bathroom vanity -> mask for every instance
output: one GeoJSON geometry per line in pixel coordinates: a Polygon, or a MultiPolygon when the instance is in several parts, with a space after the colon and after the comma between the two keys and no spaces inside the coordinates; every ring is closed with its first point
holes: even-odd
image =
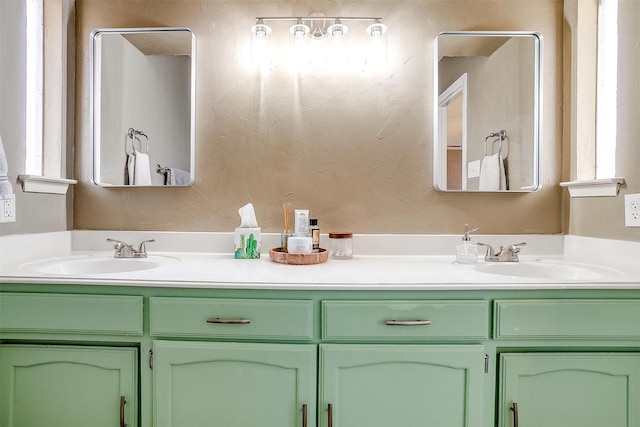
{"type": "MultiPolygon", "coordinates": [[[[36,425],[219,426],[229,427],[272,426],[516,426],[640,426],[640,278],[636,268],[618,266],[616,279],[559,280],[495,275],[452,263],[453,257],[423,255],[414,257],[364,255],[314,266],[287,266],[261,260],[234,260],[232,255],[170,253],[179,262],[146,271],[93,275],[33,274],[33,259],[15,271],[3,265],[0,289],[0,426],[36,425]],[[391,269],[397,280],[393,283],[383,272],[391,269]]],[[[566,253],[575,245],[559,236],[566,253]]],[[[76,250],[69,257],[84,256],[76,250]]]]}

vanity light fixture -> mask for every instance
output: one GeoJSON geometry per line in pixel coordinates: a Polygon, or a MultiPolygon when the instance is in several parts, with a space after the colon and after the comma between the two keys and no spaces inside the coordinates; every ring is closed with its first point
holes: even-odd
{"type": "Polygon", "coordinates": [[[291,21],[295,23],[289,27],[290,37],[290,42],[296,62],[308,62],[300,60],[310,54],[303,53],[319,43],[328,45],[329,50],[326,54],[330,63],[338,58],[348,58],[347,50],[349,27],[342,21],[353,21],[370,22],[365,31],[364,39],[369,46],[366,47],[366,56],[365,61],[369,64],[382,59],[386,60],[386,40],[387,26],[381,23],[382,17],[328,17],[323,14],[314,14],[306,17],[256,17],[256,24],[251,27],[252,39],[252,50],[254,58],[264,58],[268,53],[258,51],[265,48],[266,42],[272,31],[267,22],[282,21],[291,21]],[[376,56],[376,61],[371,60],[372,55],[376,56]],[[329,41],[321,41],[325,38],[329,41]]]}
{"type": "Polygon", "coordinates": [[[268,36],[271,32],[270,27],[264,23],[270,21],[293,21],[297,22],[290,29],[291,33],[300,36],[307,36],[317,38],[324,38],[327,34],[340,33],[346,34],[348,27],[341,21],[370,21],[373,23],[366,28],[367,35],[372,36],[380,36],[386,33],[387,29],[386,25],[381,23],[382,18],[378,17],[328,17],[321,14],[314,14],[313,16],[303,17],[256,17],[256,25],[252,26],[251,30],[254,35],[260,33],[268,36]]]}

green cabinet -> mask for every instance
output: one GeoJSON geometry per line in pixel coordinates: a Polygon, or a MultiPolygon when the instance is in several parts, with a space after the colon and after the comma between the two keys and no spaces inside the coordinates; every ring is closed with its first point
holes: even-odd
{"type": "Polygon", "coordinates": [[[517,427],[518,425],[532,427],[640,427],[640,353],[522,353],[522,354],[501,354],[499,418],[499,427],[517,427]]]}
{"type": "Polygon", "coordinates": [[[2,284],[0,295],[0,427],[114,426],[143,427],[391,427],[516,427],[515,422],[524,427],[640,427],[640,290],[469,290],[431,291],[206,289],[64,285],[2,284]]]}
{"type": "Polygon", "coordinates": [[[134,427],[138,425],[138,351],[134,348],[116,348],[79,346],[5,345],[0,346],[0,427],[34,427],[38,426],[55,427],[106,427],[125,426],[134,427]]]}
{"type": "Polygon", "coordinates": [[[205,427],[263,427],[267,426],[290,427],[315,426],[316,408],[316,381],[317,353],[316,346],[304,344],[226,343],[155,341],[154,346],[153,380],[154,408],[154,426],[159,427],[205,427]]]}
{"type": "Polygon", "coordinates": [[[459,427],[483,426],[484,384],[484,351],[482,346],[470,345],[412,345],[322,344],[320,348],[319,426],[348,427],[385,427],[392,426],[413,427],[436,426],[459,427]]]}

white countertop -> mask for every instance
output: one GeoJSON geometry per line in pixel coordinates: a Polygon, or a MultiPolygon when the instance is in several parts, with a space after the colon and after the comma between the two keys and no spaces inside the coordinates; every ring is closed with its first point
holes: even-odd
{"type": "Polygon", "coordinates": [[[523,248],[519,268],[529,266],[534,273],[530,276],[497,274],[478,271],[487,267],[481,256],[478,264],[466,265],[455,262],[454,250],[460,236],[354,236],[355,253],[364,253],[349,260],[330,259],[325,263],[314,265],[285,265],[270,261],[267,248],[274,245],[278,235],[263,236],[262,258],[254,260],[236,260],[232,254],[219,251],[232,237],[232,233],[204,233],[108,232],[74,231],[68,232],[1,237],[0,242],[0,283],[38,283],[165,287],[248,289],[411,290],[553,289],[640,289],[640,269],[637,265],[640,243],[583,238],[572,236],[481,236],[478,240],[497,245],[525,241],[529,244],[523,248]],[[147,238],[155,238],[158,243],[148,245],[149,261],[160,261],[160,265],[153,269],[115,273],[50,274],[39,271],[40,267],[57,259],[112,258],[113,252],[105,241],[106,235],[135,244],[147,238]],[[589,274],[574,277],[564,274],[559,278],[538,276],[539,271],[549,271],[551,276],[556,269],[562,273],[569,269],[584,270],[589,274]],[[609,253],[610,246],[627,255],[617,256],[615,260],[605,259],[599,253],[609,253]],[[212,251],[200,252],[205,246],[212,251]]]}

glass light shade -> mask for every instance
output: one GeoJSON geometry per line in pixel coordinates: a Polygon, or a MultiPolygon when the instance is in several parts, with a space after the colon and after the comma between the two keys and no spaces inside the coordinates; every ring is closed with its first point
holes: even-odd
{"type": "Polygon", "coordinates": [[[375,22],[367,27],[366,29],[366,33],[369,37],[374,38],[383,37],[386,33],[387,29],[386,25],[379,22],[375,22]]]}
{"type": "Polygon", "coordinates": [[[255,37],[267,37],[271,34],[272,30],[269,26],[263,23],[259,23],[251,27],[252,36],[255,37]]]}
{"type": "Polygon", "coordinates": [[[300,70],[306,68],[309,64],[309,59],[308,44],[310,40],[309,33],[310,35],[310,27],[300,22],[299,22],[290,27],[290,37],[291,47],[290,51],[291,59],[291,63],[295,69],[300,70]]]}
{"type": "Polygon", "coordinates": [[[369,66],[378,67],[383,65],[387,60],[387,40],[386,38],[387,26],[379,22],[375,22],[366,28],[366,33],[369,40],[368,43],[365,62],[369,66]]]}
{"type": "Polygon", "coordinates": [[[260,67],[264,69],[271,67],[271,61],[269,51],[268,39],[271,32],[271,27],[262,23],[258,23],[251,28],[252,39],[251,44],[251,53],[253,62],[260,67]]]}
{"type": "Polygon", "coordinates": [[[327,61],[335,71],[339,71],[347,66],[349,62],[349,53],[348,32],[349,30],[347,26],[341,23],[335,23],[327,28],[327,32],[329,39],[330,46],[326,53],[327,57],[327,61]]]}
{"type": "Polygon", "coordinates": [[[303,38],[309,34],[310,32],[310,27],[306,25],[301,23],[297,23],[290,27],[290,32],[293,38],[295,39],[299,39],[303,38]]]}
{"type": "Polygon", "coordinates": [[[348,28],[345,24],[337,23],[332,25],[327,28],[327,33],[330,37],[335,38],[340,38],[346,36],[348,32],[348,28]]]}

